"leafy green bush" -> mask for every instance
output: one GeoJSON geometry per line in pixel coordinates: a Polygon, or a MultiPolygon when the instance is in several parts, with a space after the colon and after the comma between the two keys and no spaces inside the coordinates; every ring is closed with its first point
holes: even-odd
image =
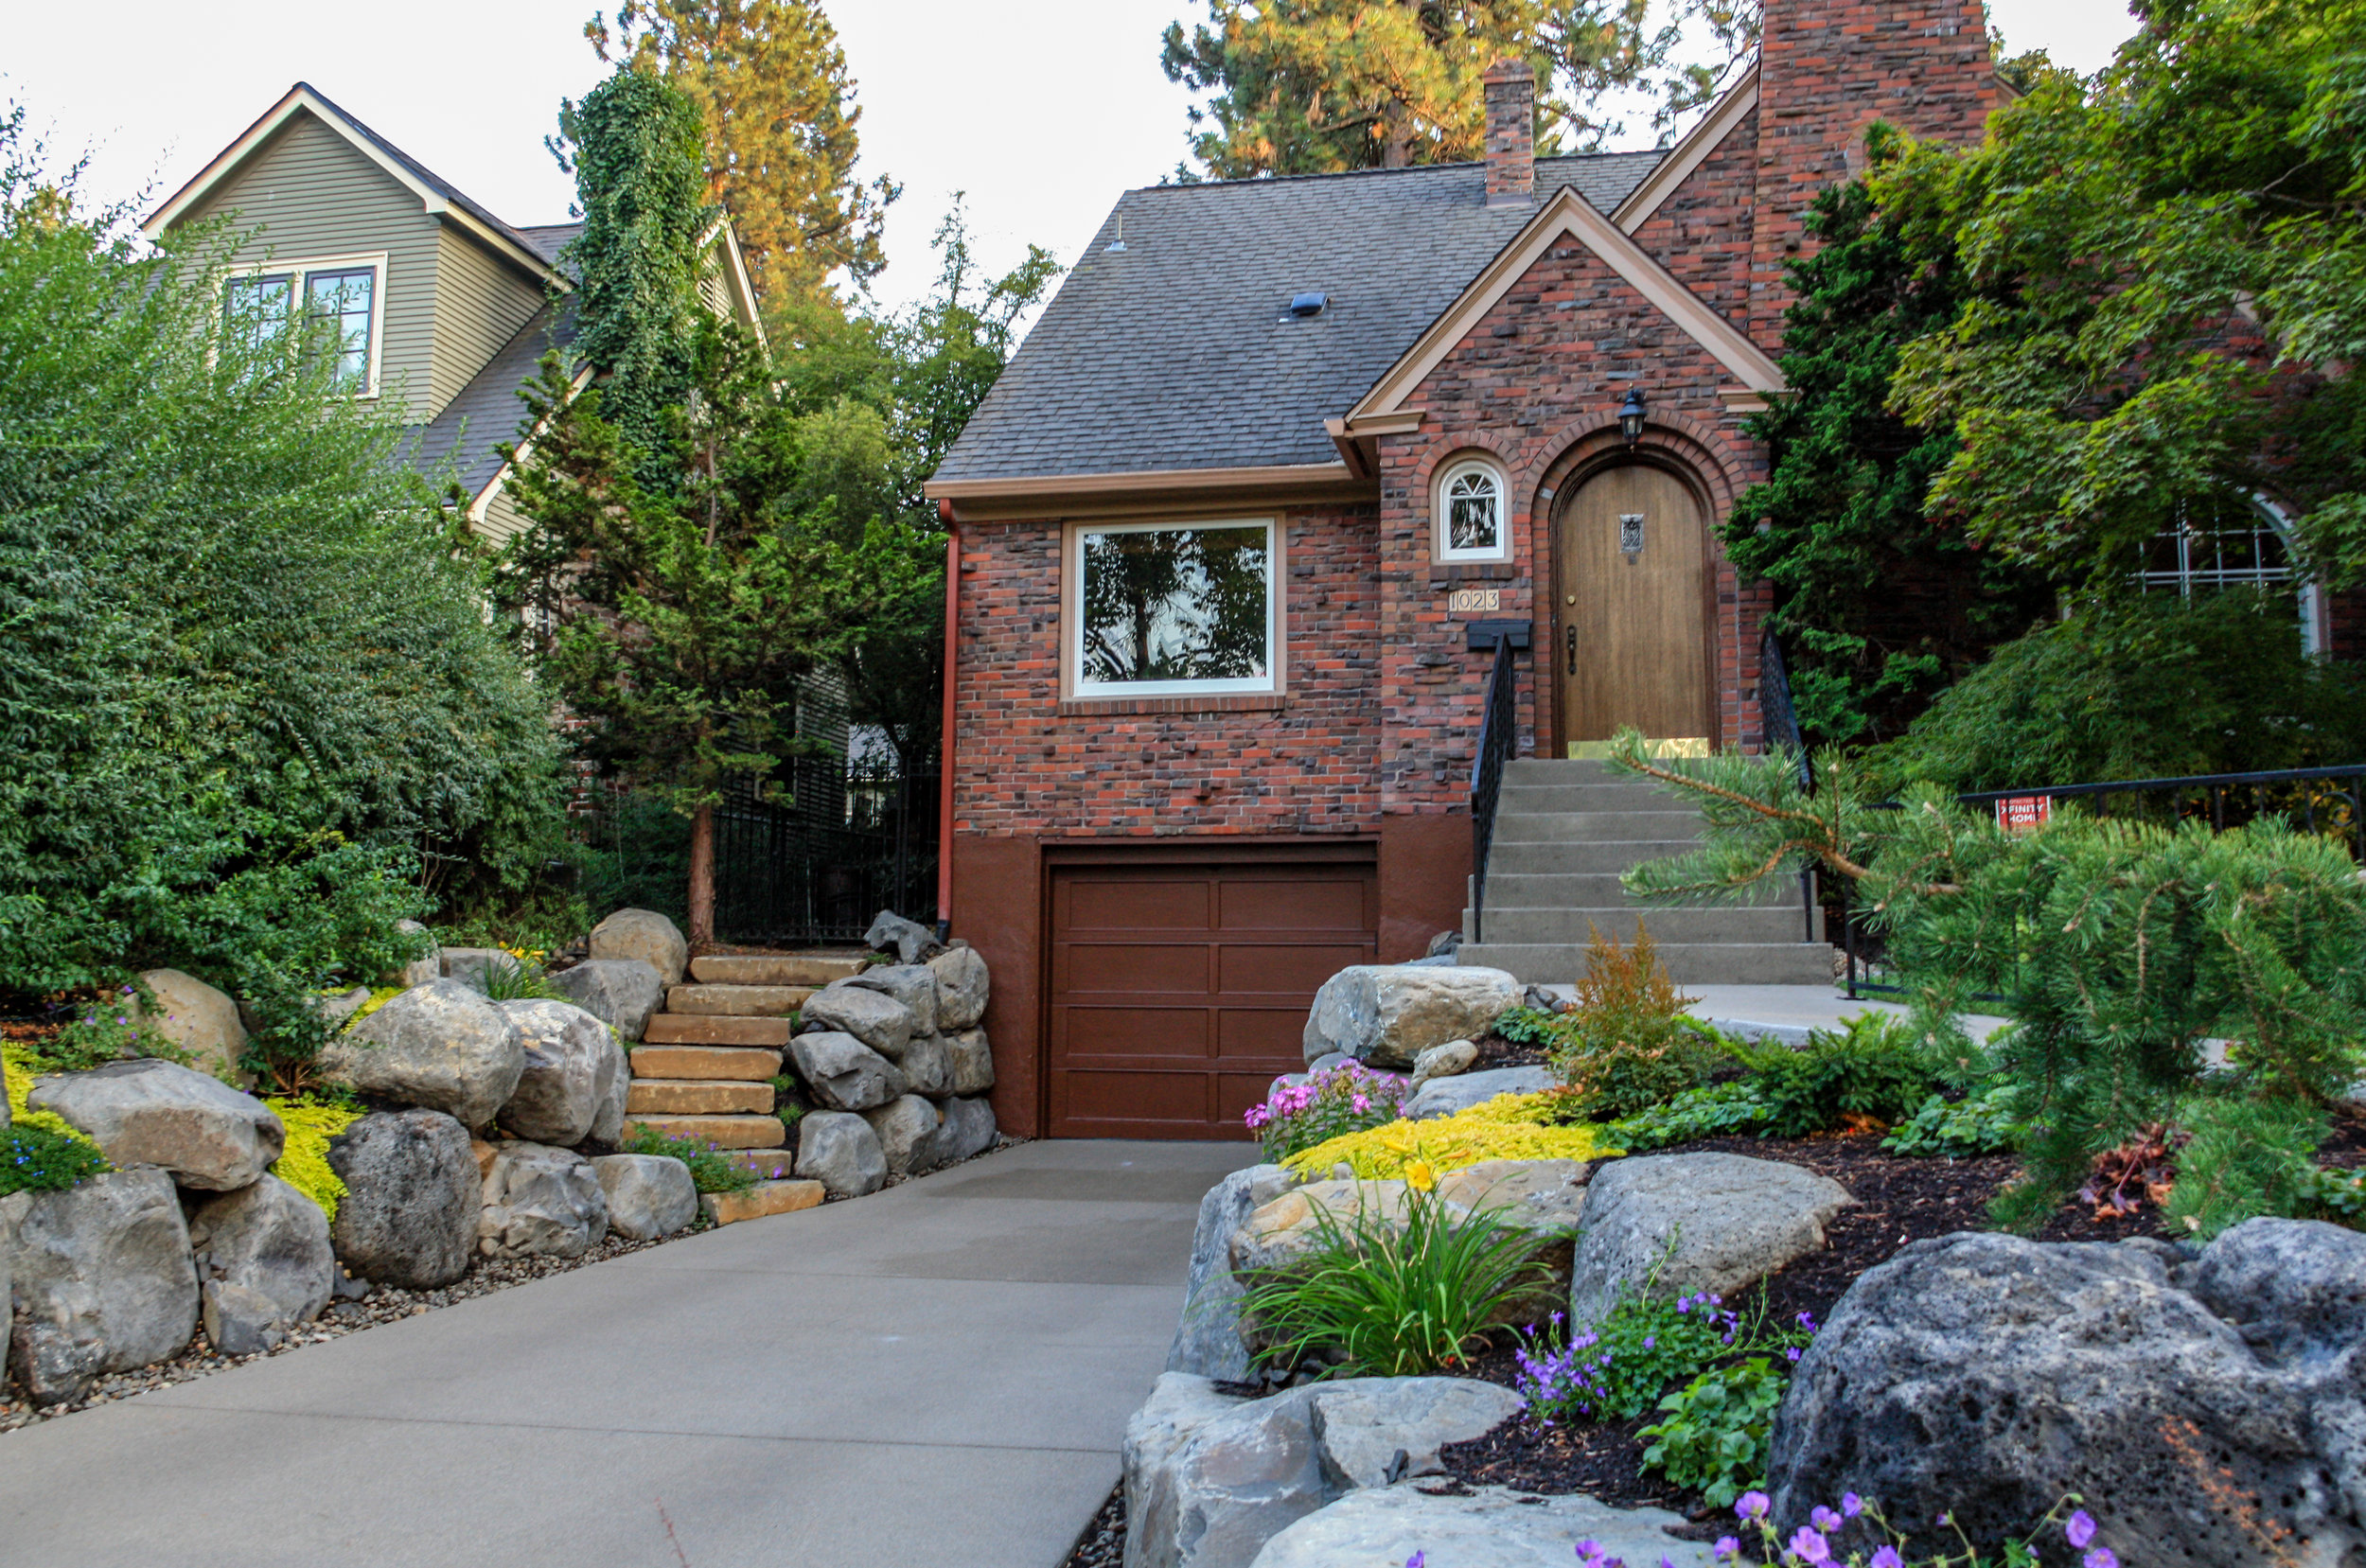
{"type": "Polygon", "coordinates": [[[1549,1046],[1555,1038],[1553,1025],[1556,1014],[1524,1005],[1514,1007],[1500,1014],[1490,1027],[1492,1032],[1512,1043],[1540,1047],[1549,1046]]]}
{"type": "Polygon", "coordinates": [[[2014,1114],[2016,1097],[2009,1085],[1951,1101],[1935,1093],[1881,1142],[1884,1149],[1899,1154],[1960,1156],[2004,1152],[2016,1147],[2026,1129],[2014,1114]]]}
{"type": "Polygon", "coordinates": [[[1765,1356],[1754,1356],[1737,1365],[1701,1372],[1681,1389],[1659,1401],[1659,1408],[1668,1413],[1660,1421],[1638,1430],[1637,1436],[1650,1442],[1641,1458],[1645,1471],[1657,1471],[1678,1487],[1699,1491],[1711,1506],[1728,1507],[1745,1489],[1763,1484],[1770,1461],[1772,1422],[1788,1387],[1789,1374],[1765,1356]]]}
{"type": "Polygon", "coordinates": [[[1558,1312],[1545,1328],[1526,1330],[1516,1358],[1520,1370],[1514,1388],[1527,1401],[1534,1418],[1556,1421],[1622,1419],[1644,1414],[1670,1387],[1725,1361],[1781,1350],[1792,1360],[1815,1330],[1805,1313],[1791,1326],[1767,1325],[1764,1294],[1758,1293],[1747,1313],[1728,1307],[1721,1296],[1709,1293],[1654,1299],[1648,1281],[1643,1292],[1623,1296],[1595,1327],[1571,1335],[1558,1312]]]}
{"type": "Polygon", "coordinates": [[[1762,1136],[1796,1137],[1852,1125],[1888,1123],[1911,1115],[1936,1086],[1916,1030],[1900,1017],[1870,1012],[1845,1020],[1841,1031],[1811,1030],[1808,1043],[1797,1049],[1778,1042],[1731,1045],[1730,1050],[1751,1072],[1755,1088],[1769,1109],[1762,1136]]]}
{"type": "Polygon", "coordinates": [[[190,1055],[163,1037],[139,1012],[143,999],[137,987],[126,985],[85,1005],[66,1024],[30,1053],[40,1058],[39,1072],[79,1072],[126,1058],[150,1057],[187,1065],[190,1055]]]}
{"type": "Polygon", "coordinates": [[[1257,1353],[1260,1364],[1289,1367],[1324,1357],[1345,1375],[1410,1376],[1461,1365],[1493,1334],[1512,1328],[1517,1310],[1552,1287],[1552,1274],[1537,1257],[1537,1236],[1504,1224],[1485,1212],[1458,1216],[1428,1189],[1433,1184],[1420,1172],[1409,1177],[1404,1224],[1378,1215],[1359,1213],[1344,1224],[1323,1207],[1315,1209],[1321,1243],[1308,1262],[1280,1277],[1252,1281],[1240,1308],[1273,1342],[1257,1353]]]}
{"type": "Polygon", "coordinates": [[[1572,1092],[1573,1109],[1586,1119],[1606,1120],[1633,1115],[1707,1081],[1723,1060],[1716,1032],[1685,1014],[1692,999],[1678,994],[1658,960],[1653,941],[1639,920],[1634,942],[1626,946],[1591,926],[1584,976],[1577,982],[1575,1009],[1555,1015],[1548,1026],[1553,1038],[1548,1048],[1554,1071],[1572,1092]]]}
{"type": "Polygon", "coordinates": [[[620,1146],[621,1153],[664,1156],[681,1161],[689,1170],[699,1193],[729,1193],[750,1190],[760,1179],[757,1172],[740,1167],[714,1145],[688,1138],[670,1136],[646,1124],[636,1125],[620,1146]]]}
{"type": "Polygon", "coordinates": [[[61,1190],[112,1169],[102,1154],[89,1143],[37,1125],[14,1125],[0,1130],[0,1196],[25,1190],[61,1190]]]}
{"type": "Polygon", "coordinates": [[[1765,1134],[1777,1112],[1755,1080],[1746,1078],[1687,1089],[1668,1101],[1604,1126],[1601,1137],[1611,1146],[1634,1154],[1710,1137],[1765,1134]]]}

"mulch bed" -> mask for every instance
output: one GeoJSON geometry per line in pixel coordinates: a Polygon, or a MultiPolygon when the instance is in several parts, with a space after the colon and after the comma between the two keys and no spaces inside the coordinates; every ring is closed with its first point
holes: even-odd
{"type": "Polygon", "coordinates": [[[1547,1059],[1540,1047],[1515,1042],[1492,1032],[1474,1042],[1478,1050],[1478,1057],[1471,1070],[1480,1071],[1510,1067],[1545,1065],[1547,1059]]]}

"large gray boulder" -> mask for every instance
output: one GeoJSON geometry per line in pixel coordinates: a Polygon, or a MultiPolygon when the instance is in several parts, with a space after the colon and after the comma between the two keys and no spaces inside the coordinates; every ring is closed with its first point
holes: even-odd
{"type": "Polygon", "coordinates": [[[1838,1183],[1798,1166],[1717,1153],[1633,1156],[1606,1162],[1591,1179],[1579,1222],[1582,1234],[1576,1247],[1570,1295],[1573,1324],[1596,1323],[1626,1294],[1664,1298],[1704,1293],[1725,1295],[1826,1245],[1825,1225],[1856,1200],[1838,1183]]]}
{"type": "Polygon", "coordinates": [[[820,1181],[832,1197],[855,1197],[876,1191],[883,1186],[889,1171],[886,1156],[876,1134],[861,1116],[839,1111],[811,1111],[799,1120],[795,1175],[820,1181]]]}
{"type": "Polygon", "coordinates": [[[878,913],[865,934],[864,943],[874,951],[894,951],[903,964],[922,963],[945,949],[929,926],[884,910],[878,913]]]}
{"type": "Polygon", "coordinates": [[[160,1362],[179,1352],[189,1341],[199,1317],[199,1288],[191,1259],[188,1232],[171,1176],[150,1167],[100,1174],[63,1190],[17,1193],[0,1201],[0,1229],[13,1229],[10,1272],[15,1307],[23,1314],[11,1336],[9,1363],[32,1402],[46,1405],[81,1398],[98,1376],[160,1362]]]}
{"type": "Polygon", "coordinates": [[[654,966],[639,959],[592,959],[549,976],[551,985],[572,1002],[614,1028],[618,1037],[637,1042],[644,1036],[648,1019],[663,1006],[665,990],[663,979],[654,966]]]}
{"type": "Polygon", "coordinates": [[[332,1040],[318,1058],[322,1076],[374,1098],[448,1113],[472,1131],[486,1128],[514,1094],[525,1066],[524,1047],[515,1024],[502,1007],[457,979],[440,979],[402,993],[332,1040]]]}
{"type": "Polygon", "coordinates": [[[931,1167],[944,1117],[930,1101],[916,1094],[905,1094],[877,1108],[860,1114],[877,1136],[891,1175],[904,1175],[931,1167]]]}
{"type": "Polygon", "coordinates": [[[589,938],[589,953],[592,960],[638,960],[655,968],[667,987],[682,981],[688,962],[688,945],[681,932],[667,916],[656,911],[629,908],[614,912],[593,928],[589,938]]]}
{"type": "Polygon", "coordinates": [[[1541,1065],[1470,1072],[1424,1083],[1402,1106],[1403,1119],[1413,1120],[1432,1119],[1450,1116],[1505,1094],[1538,1094],[1555,1086],[1550,1070],[1541,1065]]]}
{"type": "Polygon", "coordinates": [[[995,1085],[995,1074],[991,1048],[985,1031],[979,1027],[945,1035],[951,1078],[951,1093],[962,1096],[983,1095],[995,1085]]]}
{"type": "Polygon", "coordinates": [[[1375,1066],[1410,1070],[1421,1051],[1456,1039],[1474,1039],[1485,1032],[1496,1017],[1521,1001],[1522,984],[1507,972],[1484,968],[1444,968],[1358,965],[1338,972],[1317,991],[1303,1035],[1304,1059],[1310,1063],[1326,1054],[1342,1051],[1375,1066]]]}
{"type": "Polygon", "coordinates": [[[646,1241],[688,1227],[697,1215],[698,1194],[686,1164],[668,1156],[622,1154],[593,1159],[591,1163],[607,1201],[610,1230],[629,1241],[646,1241]]]}
{"type": "Polygon", "coordinates": [[[909,1009],[891,995],[840,980],[833,982],[809,997],[800,1012],[805,1027],[848,1034],[889,1060],[900,1060],[919,1023],[909,1009]]]}
{"type": "Polygon", "coordinates": [[[1185,1301],[1165,1369],[1227,1383],[1243,1383],[1250,1377],[1253,1365],[1239,1330],[1239,1303],[1245,1293],[1229,1268],[1229,1240],[1257,1207],[1280,1195],[1291,1183],[1290,1173],[1280,1165],[1262,1164],[1228,1174],[1203,1196],[1194,1236],[1185,1301]]]}
{"type": "Polygon", "coordinates": [[[430,1109],[363,1116],[329,1143],[327,1161],[347,1189],[330,1231],[335,1255],[352,1276],[408,1290],[433,1289],[452,1282],[467,1273],[481,1216],[481,1177],[468,1131],[452,1117],[430,1109]]]}
{"type": "Polygon", "coordinates": [[[914,1035],[908,1044],[897,1065],[907,1080],[910,1092],[933,1098],[946,1098],[955,1092],[949,1042],[942,1034],[914,1035]]]}
{"type": "Polygon", "coordinates": [[[525,1142],[501,1142],[483,1180],[483,1205],[477,1231],[477,1251],[486,1259],[576,1258],[605,1239],[610,1223],[603,1186],[590,1161],[570,1150],[525,1142]]]}
{"type": "Polygon", "coordinates": [[[1582,1494],[1541,1497],[1502,1488],[1480,1488],[1462,1495],[1442,1495],[1408,1485],[1356,1491],[1293,1524],[1271,1539],[1253,1560],[1252,1568],[1398,1568],[1419,1554],[1437,1568],[1572,1568],[1574,1542],[1592,1540],[1604,1555],[1634,1568],[1710,1568],[1716,1560],[1709,1546],[1667,1533],[1685,1523],[1681,1515],[1655,1508],[1618,1509],[1582,1494]]]}
{"type": "Polygon", "coordinates": [[[278,1177],[266,1175],[253,1185],[194,1204],[188,1213],[189,1239],[201,1289],[201,1317],[209,1342],[224,1355],[244,1355],[271,1349],[295,1326],[311,1320],[327,1303],[337,1276],[328,1222],[319,1206],[278,1177]]]}
{"type": "Polygon", "coordinates": [[[179,1185],[202,1190],[229,1190],[254,1184],[284,1150],[285,1129],[276,1115],[259,1101],[199,1071],[163,1061],[143,1059],[111,1063],[88,1071],[38,1080],[26,1098],[28,1109],[52,1111],[91,1137],[117,1167],[150,1165],[165,1168],[179,1185]]]}
{"type": "Polygon", "coordinates": [[[500,1124],[517,1137],[531,1142],[572,1147],[592,1134],[603,1105],[618,1100],[630,1074],[625,1054],[604,1021],[574,1003],[533,998],[496,1003],[516,1027],[523,1053],[523,1066],[516,1089],[499,1113],[500,1124]]]}
{"type": "Polygon", "coordinates": [[[245,1083],[249,1077],[238,1065],[249,1035],[237,1002],[221,991],[178,969],[161,968],[141,973],[140,978],[156,999],[153,1012],[142,1006],[139,1015],[156,1033],[191,1056],[190,1066],[226,1083],[245,1083]]]}
{"type": "Polygon", "coordinates": [[[1523,1408],[1519,1397],[1501,1386],[1471,1380],[1439,1378],[1356,1379],[1309,1385],[1249,1401],[1223,1394],[1207,1379],[1172,1371],[1161,1375],[1148,1402],[1129,1420],[1122,1452],[1128,1518],[1125,1568],[1247,1568],[1266,1542],[1295,1522],[1356,1489],[1386,1483],[1403,1453],[1403,1474],[1436,1473],[1441,1445],[1479,1437],[1523,1408]]]}
{"type": "Polygon", "coordinates": [[[801,1034],[792,1039],[789,1049],[799,1074],[825,1107],[857,1112],[884,1105],[910,1088],[900,1068],[850,1034],[833,1031],[801,1034]]]}
{"type": "Polygon", "coordinates": [[[2065,1491],[2078,1492],[2120,1561],[2138,1565],[2366,1562],[2366,1236],[2321,1223],[2255,1219],[2226,1231],[2193,1262],[2159,1241],[2049,1245],[1996,1233],[1964,1233],[1915,1242],[1856,1280],[1801,1361],[1773,1433],[1774,1515],[1786,1532],[1846,1489],[1875,1498],[1923,1552],[1954,1543],[1932,1520],[1949,1510],[1975,1542],[2020,1535],[2065,1491]]]}
{"type": "Polygon", "coordinates": [[[866,989],[887,995],[903,1004],[912,1016],[911,1036],[915,1038],[935,1033],[940,1027],[937,1009],[938,986],[935,971],[929,964],[874,965],[858,974],[830,982],[832,987],[866,989]]]}
{"type": "Polygon", "coordinates": [[[416,920],[403,919],[395,923],[395,930],[420,943],[419,955],[383,976],[381,983],[399,989],[406,989],[424,984],[441,977],[443,973],[439,948],[428,927],[416,920]]]}
{"type": "Polygon", "coordinates": [[[927,962],[936,981],[936,1029],[948,1035],[978,1027],[982,1021],[990,998],[990,980],[987,963],[975,949],[962,945],[950,948],[927,962]]]}
{"type": "Polygon", "coordinates": [[[442,978],[458,982],[480,994],[488,994],[495,978],[512,978],[523,973],[520,959],[499,947],[455,947],[441,948],[438,953],[442,978]]]}
{"type": "Polygon", "coordinates": [[[957,1163],[986,1152],[994,1146],[998,1132],[991,1103],[982,1098],[951,1098],[936,1103],[944,1119],[934,1147],[927,1161],[927,1168],[957,1163]]]}

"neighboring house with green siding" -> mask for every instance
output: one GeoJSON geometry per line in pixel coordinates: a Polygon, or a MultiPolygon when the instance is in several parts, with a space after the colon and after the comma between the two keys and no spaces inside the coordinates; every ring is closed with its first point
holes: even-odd
{"type": "MultiPolygon", "coordinates": [[[[151,238],[194,223],[221,220],[238,236],[222,286],[224,311],[246,331],[279,332],[305,317],[333,324],[344,382],[356,397],[393,400],[408,431],[405,458],[436,483],[454,479],[465,492],[470,524],[498,540],[519,526],[497,445],[526,435],[517,394],[550,349],[567,350],[574,337],[571,282],[561,254],[580,223],[516,227],[503,220],[301,81],[142,224],[151,238]]],[[[750,277],[729,225],[719,223],[709,238],[710,266],[700,292],[711,308],[762,335],[750,277]]]]}

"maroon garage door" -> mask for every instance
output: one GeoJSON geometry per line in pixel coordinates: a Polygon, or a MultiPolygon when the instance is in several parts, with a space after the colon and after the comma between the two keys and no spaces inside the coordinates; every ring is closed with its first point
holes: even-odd
{"type": "Polygon", "coordinates": [[[1054,1136],[1246,1137],[1241,1113],[1262,1100],[1274,1075],[1303,1068],[1301,1038],[1311,998],[1322,982],[1345,965],[1374,962],[1377,949],[1376,868],[1367,859],[1055,866],[1052,870],[1048,1079],[1050,1133],[1054,1136]]]}

